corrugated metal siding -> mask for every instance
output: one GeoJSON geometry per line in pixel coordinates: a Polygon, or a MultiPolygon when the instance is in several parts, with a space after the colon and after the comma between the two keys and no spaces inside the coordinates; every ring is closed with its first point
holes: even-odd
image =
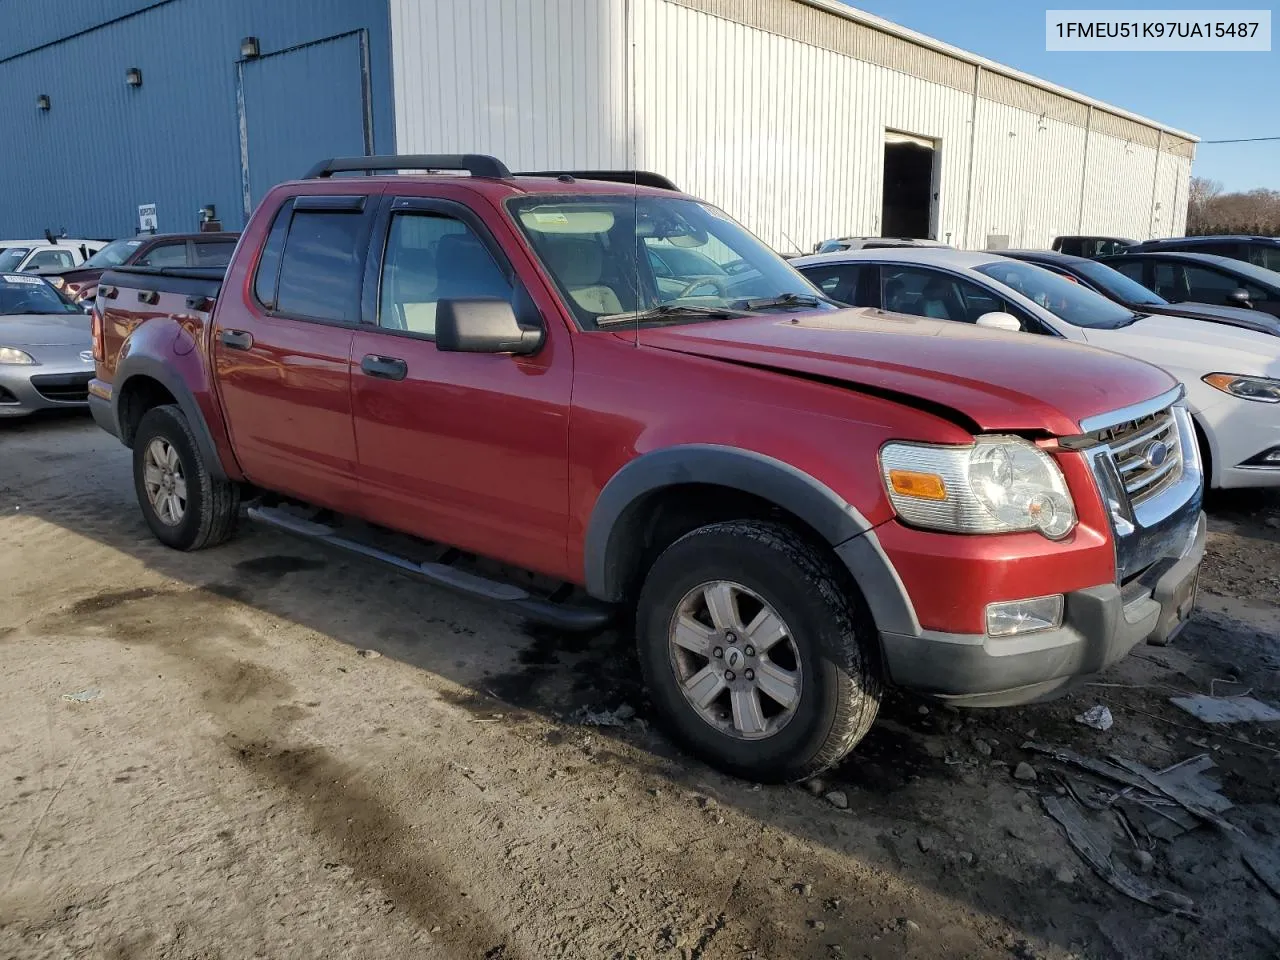
{"type": "MultiPolygon", "coordinates": [[[[0,85],[9,107],[0,146],[0,182],[5,183],[5,199],[0,211],[0,236],[38,235],[47,227],[89,237],[133,234],[138,204],[156,202],[161,230],[195,230],[198,206],[213,202],[227,228],[242,226],[241,173],[235,66],[242,36],[258,36],[263,54],[362,28],[368,32],[374,139],[379,150],[394,151],[387,0],[278,0],[269,4],[243,0],[175,0],[136,15],[0,64],[0,85]],[[135,90],[124,85],[125,70],[133,65],[143,70],[143,85],[135,90]],[[42,92],[52,97],[51,111],[37,111],[34,99],[42,92]]],[[[325,131],[331,107],[312,97],[309,119],[315,131],[325,131]]]]}
{"type": "Polygon", "coordinates": [[[471,0],[465,3],[420,3],[415,0],[391,0],[397,141],[401,152],[478,152],[498,155],[513,169],[534,169],[576,164],[580,167],[626,167],[630,158],[625,10],[624,0],[471,0]]]}
{"type": "Polygon", "coordinates": [[[19,53],[109,21],[170,0],[81,0],[53,3],[48,0],[0,0],[0,22],[4,23],[0,35],[0,61],[19,53]]]}
{"type": "Polygon", "coordinates": [[[1156,151],[1154,147],[1099,133],[1095,130],[1090,136],[1081,228],[1081,233],[1123,236],[1140,240],[1149,238],[1151,232],[1152,188],[1155,171],[1156,151]]]}

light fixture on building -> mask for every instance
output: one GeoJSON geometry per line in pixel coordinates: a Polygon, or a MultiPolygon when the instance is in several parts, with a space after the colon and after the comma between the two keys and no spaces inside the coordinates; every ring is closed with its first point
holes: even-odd
{"type": "Polygon", "coordinates": [[[142,73],[140,69],[136,67],[129,67],[126,72],[126,85],[133,87],[138,87],[142,85],[142,73]]]}
{"type": "Polygon", "coordinates": [[[240,42],[240,52],[242,59],[248,60],[260,57],[260,49],[259,42],[257,37],[250,36],[243,38],[240,42]]]}
{"type": "Polygon", "coordinates": [[[43,111],[48,111],[51,107],[51,102],[49,96],[46,94],[40,94],[37,98],[37,108],[43,111]]]}

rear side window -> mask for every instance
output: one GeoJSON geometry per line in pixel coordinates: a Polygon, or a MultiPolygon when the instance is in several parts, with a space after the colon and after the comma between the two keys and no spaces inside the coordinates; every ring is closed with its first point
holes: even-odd
{"type": "Polygon", "coordinates": [[[214,267],[227,266],[235,246],[234,241],[196,241],[194,245],[195,252],[194,259],[194,266],[201,267],[214,267]]]}
{"type": "Polygon", "coordinates": [[[1258,266],[1275,271],[1280,272],[1280,244],[1272,245],[1263,245],[1259,244],[1249,246],[1249,261],[1258,266]]]}
{"type": "Polygon", "coordinates": [[[255,296],[261,305],[269,309],[274,309],[276,305],[276,286],[279,274],[280,261],[293,209],[292,200],[285,203],[277,214],[260,255],[255,282],[255,296]]]}
{"type": "Polygon", "coordinates": [[[179,267],[188,266],[185,241],[163,244],[153,248],[141,257],[136,263],[140,266],[163,267],[179,267]]]}
{"type": "Polygon", "coordinates": [[[853,304],[858,290],[860,267],[855,264],[818,264],[799,268],[801,273],[827,296],[844,303],[853,304]]]}
{"type": "Polygon", "coordinates": [[[360,250],[364,243],[364,218],[358,211],[294,210],[281,257],[275,301],[276,311],[303,318],[342,322],[354,322],[358,315],[358,303],[362,276],[360,250]]]}

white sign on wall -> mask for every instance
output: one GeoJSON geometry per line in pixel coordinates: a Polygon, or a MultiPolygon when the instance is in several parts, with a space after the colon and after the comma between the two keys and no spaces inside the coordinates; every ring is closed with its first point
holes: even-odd
{"type": "Polygon", "coordinates": [[[144,204],[138,206],[139,231],[155,233],[157,230],[157,213],[155,204],[144,204]]]}

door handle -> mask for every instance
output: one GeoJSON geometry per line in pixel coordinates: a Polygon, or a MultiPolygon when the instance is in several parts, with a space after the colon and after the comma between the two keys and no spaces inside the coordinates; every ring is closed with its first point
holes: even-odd
{"type": "Polygon", "coordinates": [[[249,350],[253,345],[254,341],[252,336],[249,332],[239,330],[227,329],[222,331],[220,338],[222,344],[227,348],[239,350],[249,350]]]}
{"type": "Polygon", "coordinates": [[[405,379],[407,375],[407,363],[402,359],[376,355],[367,355],[362,358],[361,365],[362,372],[370,377],[398,381],[405,379]]]}

